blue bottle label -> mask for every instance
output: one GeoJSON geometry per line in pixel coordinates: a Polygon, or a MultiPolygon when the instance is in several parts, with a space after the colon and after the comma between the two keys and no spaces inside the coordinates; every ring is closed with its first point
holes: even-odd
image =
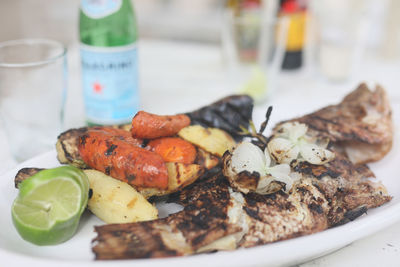
{"type": "Polygon", "coordinates": [[[97,124],[117,124],[129,122],[137,111],[139,106],[138,77],[137,50],[136,45],[131,45],[119,47],[95,47],[81,44],[81,50],[82,76],[86,115],[88,121],[97,124]]]}
{"type": "Polygon", "coordinates": [[[122,0],[81,0],[81,9],[86,16],[96,19],[108,16],[116,12],[121,8],[122,4],[122,0]]]}

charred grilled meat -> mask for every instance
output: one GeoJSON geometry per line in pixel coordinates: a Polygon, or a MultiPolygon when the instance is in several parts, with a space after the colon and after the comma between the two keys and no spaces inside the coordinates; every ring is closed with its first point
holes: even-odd
{"type": "MultiPolygon", "coordinates": [[[[371,92],[363,85],[345,98],[341,104],[328,107],[310,115],[293,120],[308,124],[304,126],[296,124],[292,125],[297,132],[286,134],[290,140],[277,140],[286,147],[288,155],[297,159],[285,163],[285,158],[274,157],[277,162],[268,167],[272,158],[260,160],[259,164],[266,164],[264,171],[279,164],[288,165],[275,174],[282,176],[283,170],[289,168],[291,176],[296,178],[288,191],[283,182],[282,190],[261,194],[254,190],[235,191],[226,177],[215,167],[213,175],[208,174],[198,179],[196,183],[171,196],[170,200],[182,204],[185,210],[163,219],[150,222],[120,225],[109,225],[96,227],[97,237],[94,241],[93,251],[96,255],[96,259],[147,258],[184,255],[215,250],[226,250],[241,247],[250,247],[314,233],[351,221],[365,213],[368,209],[377,207],[391,200],[390,196],[383,185],[370,180],[374,175],[366,165],[356,165],[352,161],[363,162],[367,159],[354,158],[342,152],[338,147],[346,148],[346,142],[355,141],[367,146],[374,144],[391,144],[391,129],[390,108],[384,103],[385,93],[378,88],[375,92],[371,92]],[[366,126],[372,119],[364,119],[370,115],[380,117],[383,121],[383,125],[379,126],[374,125],[366,126]],[[320,140],[325,138],[329,139],[322,148],[316,144],[307,144],[307,140],[320,140]],[[379,138],[379,131],[385,129],[390,132],[379,138]],[[308,131],[307,127],[314,138],[302,137],[308,131]],[[214,230],[221,226],[226,231],[218,230],[219,236],[214,230]],[[312,157],[325,155],[318,159],[312,157]]],[[[255,182],[260,180],[260,172],[247,172],[243,177],[256,177],[255,182]]],[[[224,163],[230,162],[230,151],[224,154],[224,163]]],[[[244,166],[249,167],[253,162],[242,161],[244,166]]],[[[266,171],[268,180],[275,173],[266,171]]],[[[255,187],[252,183],[241,185],[255,187]]],[[[261,158],[265,154],[260,150],[259,154],[261,158]]],[[[269,142],[273,138],[263,138],[269,142]]],[[[281,125],[277,125],[277,132],[281,125]]],[[[257,169],[254,164],[252,168],[257,169]]]]}
{"type": "Polygon", "coordinates": [[[130,224],[101,226],[94,228],[98,235],[94,242],[93,251],[98,259],[147,258],[176,256],[216,250],[228,250],[240,247],[250,247],[314,233],[352,220],[365,213],[367,209],[377,207],[387,202],[391,199],[383,186],[365,179],[362,174],[364,170],[360,171],[350,163],[346,164],[343,168],[351,167],[355,177],[347,178],[340,176],[334,178],[329,176],[319,179],[313,176],[303,174],[303,178],[295,184],[288,194],[281,191],[267,195],[262,195],[254,193],[244,194],[232,191],[226,179],[218,172],[213,175],[204,176],[195,184],[174,195],[173,200],[185,206],[184,210],[160,220],[130,224]]]}
{"type": "Polygon", "coordinates": [[[300,122],[306,124],[309,128],[314,130],[316,135],[327,137],[330,141],[334,143],[337,151],[343,151],[348,158],[355,164],[366,163],[376,161],[382,158],[391,148],[393,135],[392,114],[387,94],[382,87],[377,86],[374,91],[370,90],[365,84],[361,84],[357,89],[346,96],[340,104],[328,106],[310,114],[291,120],[300,122]]]}
{"type": "Polygon", "coordinates": [[[230,198],[228,183],[220,173],[214,176],[203,177],[203,181],[185,192],[191,195],[191,199],[187,198],[185,207],[183,211],[173,214],[165,218],[141,223],[129,224],[116,224],[94,227],[98,235],[94,242],[93,251],[98,259],[154,258],[161,257],[179,256],[191,254],[217,240],[238,232],[242,230],[239,226],[229,223],[228,210],[230,198]]]}

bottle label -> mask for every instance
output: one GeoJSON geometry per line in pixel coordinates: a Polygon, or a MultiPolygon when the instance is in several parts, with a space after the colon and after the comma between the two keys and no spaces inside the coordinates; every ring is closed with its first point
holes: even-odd
{"type": "Polygon", "coordinates": [[[138,81],[137,49],[136,45],[132,45],[117,47],[95,47],[81,44],[81,50],[82,76],[86,115],[88,121],[97,124],[117,124],[129,122],[137,111],[139,104],[138,81]]]}
{"type": "Polygon", "coordinates": [[[96,19],[105,17],[112,14],[116,12],[121,8],[122,4],[122,0],[81,0],[81,9],[86,16],[96,19]]]}

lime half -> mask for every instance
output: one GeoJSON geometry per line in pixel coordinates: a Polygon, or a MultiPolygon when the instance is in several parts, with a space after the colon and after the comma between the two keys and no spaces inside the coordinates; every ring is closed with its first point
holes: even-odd
{"type": "Polygon", "coordinates": [[[51,245],[61,243],[71,238],[74,234],[78,226],[80,217],[87,204],[89,190],[87,176],[80,170],[71,166],[64,166],[57,168],[44,170],[27,179],[20,184],[18,197],[15,200],[12,207],[12,217],[14,225],[22,238],[32,243],[39,245],[51,245]]]}

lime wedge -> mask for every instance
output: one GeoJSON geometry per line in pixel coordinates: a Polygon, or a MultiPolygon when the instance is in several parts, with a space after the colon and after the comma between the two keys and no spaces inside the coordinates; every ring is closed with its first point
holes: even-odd
{"type": "Polygon", "coordinates": [[[80,217],[87,204],[89,185],[87,177],[81,170],[71,166],[64,166],[57,168],[44,170],[27,179],[20,184],[18,197],[15,200],[12,207],[12,217],[14,225],[22,238],[32,243],[39,245],[51,245],[63,242],[71,238],[74,234],[78,226],[80,217]]]}

